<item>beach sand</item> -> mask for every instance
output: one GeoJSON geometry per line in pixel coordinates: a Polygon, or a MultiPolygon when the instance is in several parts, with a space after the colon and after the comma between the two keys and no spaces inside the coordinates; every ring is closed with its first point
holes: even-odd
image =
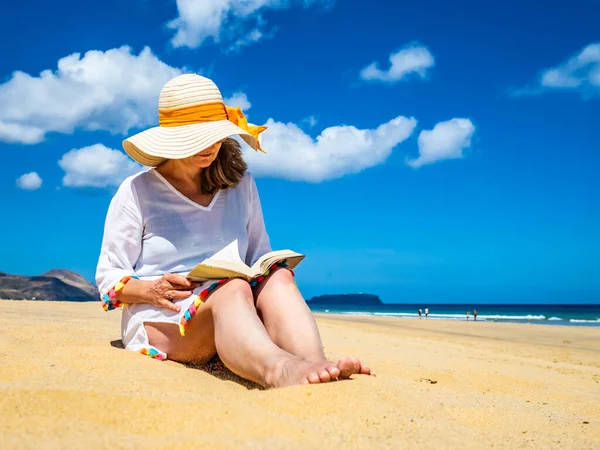
{"type": "Polygon", "coordinates": [[[584,328],[325,315],[317,316],[326,352],[333,359],[346,355],[358,355],[377,371],[378,377],[358,376],[349,381],[264,391],[172,362],[162,362],[118,348],[120,312],[104,313],[99,304],[19,301],[0,301],[0,448],[303,448],[478,448],[600,448],[600,328],[584,328]]]}

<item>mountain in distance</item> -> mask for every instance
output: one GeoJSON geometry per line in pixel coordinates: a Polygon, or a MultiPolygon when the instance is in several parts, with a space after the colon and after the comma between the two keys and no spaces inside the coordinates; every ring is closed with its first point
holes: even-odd
{"type": "Polygon", "coordinates": [[[91,296],[98,297],[98,291],[97,287],[82,276],[78,273],[63,269],[52,269],[39,276],[52,277],[57,278],[65,283],[78,288],[91,295],[91,296]]]}
{"type": "Polygon", "coordinates": [[[0,299],[11,300],[48,300],[53,301],[57,300],[82,302],[87,301],[96,301],[100,298],[97,289],[94,285],[80,275],[71,271],[60,269],[54,269],[39,276],[27,276],[11,275],[0,271],[0,299]]]}
{"type": "Polygon", "coordinates": [[[380,306],[384,304],[377,295],[360,293],[358,294],[331,294],[312,297],[312,298],[306,301],[311,306],[319,305],[336,306],[380,306]]]}

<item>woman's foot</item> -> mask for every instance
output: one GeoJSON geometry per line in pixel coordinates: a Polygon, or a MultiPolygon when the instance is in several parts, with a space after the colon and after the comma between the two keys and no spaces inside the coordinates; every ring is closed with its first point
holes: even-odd
{"type": "Polygon", "coordinates": [[[344,357],[338,361],[337,366],[340,372],[340,379],[348,379],[351,375],[358,374],[376,376],[375,372],[368,367],[362,364],[358,358],[350,357],[344,357]]]}
{"type": "Polygon", "coordinates": [[[324,383],[336,380],[340,377],[341,372],[336,364],[326,360],[318,362],[311,362],[305,361],[295,358],[287,358],[277,362],[265,377],[265,387],[270,388],[275,388],[303,384],[311,384],[324,383]]]}

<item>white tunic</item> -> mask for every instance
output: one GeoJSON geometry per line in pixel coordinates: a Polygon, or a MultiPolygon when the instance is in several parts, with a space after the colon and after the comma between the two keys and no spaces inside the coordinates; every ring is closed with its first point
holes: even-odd
{"type": "MultiPolygon", "coordinates": [[[[136,275],[143,280],[157,279],[167,272],[185,274],[200,262],[234,241],[238,240],[239,257],[251,266],[258,258],[271,250],[264,223],[259,197],[254,180],[248,172],[235,188],[218,191],[209,205],[204,207],[191,200],[178,191],[154,168],[128,178],[122,183],[112,200],[108,210],[96,277],[101,298],[120,280],[127,275],[136,275]]],[[[123,341],[127,349],[137,351],[151,349],[144,327],[144,322],[163,322],[179,324],[182,316],[194,300],[194,296],[177,303],[182,307],[179,313],[145,303],[128,304],[123,307],[121,332],[123,341]]],[[[207,282],[194,291],[195,295],[212,282],[207,282]]],[[[164,358],[166,354],[155,348],[164,358]]]]}

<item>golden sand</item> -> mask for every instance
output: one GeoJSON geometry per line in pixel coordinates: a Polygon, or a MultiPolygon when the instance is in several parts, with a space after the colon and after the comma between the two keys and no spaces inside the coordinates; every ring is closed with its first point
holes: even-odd
{"type": "Polygon", "coordinates": [[[318,316],[327,355],[333,359],[346,355],[358,355],[379,373],[377,378],[358,376],[349,381],[265,391],[172,362],[161,362],[113,346],[119,338],[120,312],[104,313],[99,305],[53,302],[0,301],[0,448],[283,448],[432,448],[600,448],[600,329],[584,328],[339,316],[318,316]]]}

